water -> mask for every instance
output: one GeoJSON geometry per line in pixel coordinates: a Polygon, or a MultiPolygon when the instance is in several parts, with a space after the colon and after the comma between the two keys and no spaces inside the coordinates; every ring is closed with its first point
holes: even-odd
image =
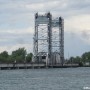
{"type": "Polygon", "coordinates": [[[54,69],[56,68],[52,69],[31,69],[15,70],[0,70],[0,90],[84,90],[85,87],[89,87],[90,89],[90,68],[88,67],[82,67],[80,68],[62,68],[54,69]]]}

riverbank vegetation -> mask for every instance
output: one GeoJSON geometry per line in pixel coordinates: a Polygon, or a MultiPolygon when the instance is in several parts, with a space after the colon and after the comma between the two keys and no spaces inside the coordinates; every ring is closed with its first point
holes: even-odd
{"type": "Polygon", "coordinates": [[[82,66],[87,63],[90,65],[90,52],[86,52],[81,55],[82,56],[71,57],[68,59],[66,59],[66,63],[69,64],[80,64],[78,65],[82,66]]]}
{"type": "MultiPolygon", "coordinates": [[[[24,48],[19,48],[19,49],[12,51],[13,52],[9,55],[7,51],[4,51],[0,53],[0,63],[15,63],[13,62],[18,63],[31,63],[33,54],[31,53],[27,53],[26,49],[24,48]]],[[[65,60],[65,63],[68,64],[79,64],[81,66],[86,63],[88,63],[86,62],[90,63],[90,52],[86,52],[81,55],[82,56],[70,57],[70,58],[65,60]]]]}
{"type": "Polygon", "coordinates": [[[13,50],[10,56],[7,51],[4,51],[0,53],[0,63],[15,63],[13,62],[20,63],[30,63],[32,59],[33,54],[32,53],[28,53],[27,55],[27,52],[25,48],[20,48],[18,49],[14,51],[13,50]]]}

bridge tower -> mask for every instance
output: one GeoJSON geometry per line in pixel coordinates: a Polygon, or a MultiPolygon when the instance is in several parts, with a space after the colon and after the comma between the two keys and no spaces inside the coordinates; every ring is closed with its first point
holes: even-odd
{"type": "Polygon", "coordinates": [[[64,27],[63,23],[64,23],[62,18],[61,17],[53,19],[51,14],[50,12],[43,15],[39,15],[37,12],[35,15],[35,26],[34,39],[33,37],[34,41],[34,62],[41,63],[46,63],[48,65],[55,65],[60,64],[58,65],[63,65],[64,59],[64,27]]]}

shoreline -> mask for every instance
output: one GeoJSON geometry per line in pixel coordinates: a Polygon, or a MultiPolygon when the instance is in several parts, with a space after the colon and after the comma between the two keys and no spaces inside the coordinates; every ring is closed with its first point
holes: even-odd
{"type": "Polygon", "coordinates": [[[90,66],[80,66],[77,64],[66,64],[62,66],[60,65],[50,65],[46,66],[45,64],[0,64],[0,70],[8,70],[21,69],[39,69],[48,68],[46,69],[51,68],[71,68],[84,67],[90,67],[90,66]]]}

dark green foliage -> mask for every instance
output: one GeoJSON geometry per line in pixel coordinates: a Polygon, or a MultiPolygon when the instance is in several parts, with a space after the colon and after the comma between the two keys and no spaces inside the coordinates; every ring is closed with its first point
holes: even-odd
{"type": "Polygon", "coordinates": [[[80,67],[84,65],[83,64],[82,62],[79,62],[79,65],[80,67]]]}
{"type": "Polygon", "coordinates": [[[78,64],[80,65],[78,66],[83,66],[84,63],[89,62],[90,64],[90,52],[87,52],[83,53],[81,57],[78,56],[74,57],[70,57],[68,61],[67,59],[67,63],[71,64],[69,63],[78,64]]]}
{"type": "Polygon", "coordinates": [[[90,62],[90,52],[86,52],[80,57],[82,57],[82,61],[85,63],[86,62],[90,62]]]}
{"type": "Polygon", "coordinates": [[[11,58],[14,63],[15,59],[17,63],[23,63],[25,59],[26,51],[24,48],[20,48],[12,52],[11,57],[11,58]]]}
{"type": "Polygon", "coordinates": [[[14,51],[13,50],[11,56],[10,54],[9,56],[7,51],[2,51],[4,52],[0,53],[0,63],[14,63],[16,60],[16,63],[24,63],[26,59],[26,62],[31,62],[33,54],[31,53],[28,54],[27,53],[25,49],[24,48],[20,48],[18,49],[14,51]],[[26,53],[27,55],[26,57],[26,53]]]}
{"type": "Polygon", "coordinates": [[[77,56],[76,56],[73,61],[73,63],[79,64],[81,61],[81,57],[77,56]]]}
{"type": "Polygon", "coordinates": [[[33,54],[32,53],[28,53],[30,54],[27,54],[26,59],[27,63],[30,63],[32,59],[33,54]]]}
{"type": "Polygon", "coordinates": [[[69,64],[78,64],[82,62],[81,59],[81,57],[77,56],[75,57],[70,57],[70,59],[68,61],[69,64]]]}
{"type": "MultiPolygon", "coordinates": [[[[18,63],[31,63],[33,55],[32,53],[28,53],[27,55],[27,53],[25,49],[26,48],[20,48],[18,49],[14,51],[13,50],[11,55],[9,55],[7,51],[2,51],[4,52],[0,53],[0,63],[14,63],[16,61],[18,63]]],[[[84,63],[89,62],[90,64],[90,52],[85,52],[85,54],[84,52],[80,58],[80,56],[72,57],[71,57],[68,59],[66,61],[67,64],[79,64],[79,66],[83,66],[84,63]]]]}
{"type": "Polygon", "coordinates": [[[8,58],[9,56],[7,51],[2,51],[4,52],[0,53],[0,63],[8,63],[8,58]]]}

